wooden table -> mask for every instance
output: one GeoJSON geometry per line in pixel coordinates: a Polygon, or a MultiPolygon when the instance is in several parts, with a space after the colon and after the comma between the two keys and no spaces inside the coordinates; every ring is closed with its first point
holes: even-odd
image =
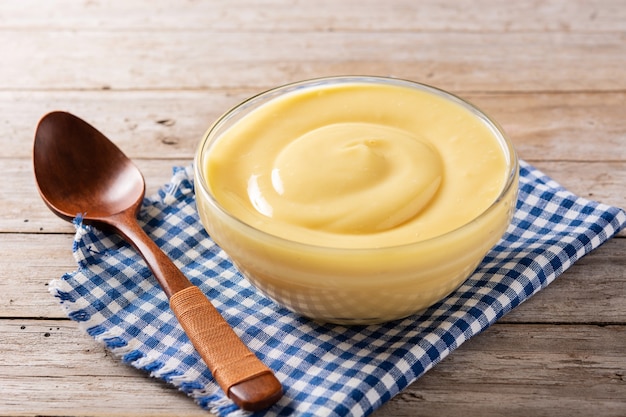
{"type": "MultiPolygon", "coordinates": [[[[47,282],[75,268],[71,253],[73,227],[52,215],[40,200],[33,181],[31,151],[34,129],[41,115],[56,109],[68,110],[90,121],[116,142],[143,170],[151,193],[169,179],[172,165],[189,164],[204,129],[221,113],[244,98],[279,84],[313,77],[343,74],[389,75],[429,83],[465,97],[492,115],[508,132],[521,156],[579,195],[626,208],[626,3],[622,0],[503,1],[327,0],[306,1],[252,0],[210,1],[116,0],[0,1],[0,171],[6,173],[0,192],[0,415],[90,416],[99,415],[208,415],[177,390],[122,364],[69,321],[47,289],[47,282]]],[[[374,414],[378,416],[626,416],[626,232],[578,262],[552,285],[451,354],[448,358],[374,414]]]]}

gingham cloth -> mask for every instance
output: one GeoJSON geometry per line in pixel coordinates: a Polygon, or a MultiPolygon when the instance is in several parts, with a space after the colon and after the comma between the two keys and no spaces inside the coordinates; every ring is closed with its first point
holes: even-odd
{"type": "MultiPolygon", "coordinates": [[[[473,275],[456,291],[421,315],[381,325],[350,327],[319,324],[292,314],[261,295],[237,272],[228,258],[209,238],[200,223],[196,211],[191,167],[175,168],[172,180],[154,197],[145,199],[139,219],[147,232],[193,282],[203,290],[247,345],[274,371],[284,387],[284,396],[276,405],[257,415],[274,416],[367,416],[430,369],[468,339],[484,330],[509,311],[546,286],[578,259],[600,245],[626,225],[626,215],[623,210],[576,197],[527,163],[522,162],[519,197],[513,222],[504,237],[489,253],[473,275]]],[[[82,225],[78,218],[73,250],[79,269],[51,282],[51,291],[60,301],[71,319],[79,322],[90,336],[103,343],[124,362],[175,385],[191,397],[202,407],[220,416],[244,416],[223,394],[185,336],[168,306],[168,302],[141,258],[119,238],[82,225]]]]}

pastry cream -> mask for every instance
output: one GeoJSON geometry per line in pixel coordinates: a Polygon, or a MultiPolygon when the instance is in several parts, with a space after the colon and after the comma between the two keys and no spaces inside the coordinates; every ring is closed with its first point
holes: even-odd
{"type": "Polygon", "coordinates": [[[513,148],[498,127],[476,108],[444,92],[417,83],[376,77],[336,77],[284,86],[252,98],[228,112],[210,128],[197,151],[195,169],[198,213],[211,238],[226,252],[243,275],[263,293],[290,310],[320,321],[348,324],[376,323],[404,317],[430,306],[461,285],[506,230],[514,211],[517,189],[517,161],[513,148]]]}
{"type": "Polygon", "coordinates": [[[205,174],[215,198],[231,215],[256,228],[286,239],[315,245],[345,248],[385,247],[402,245],[428,239],[461,227],[485,211],[499,196],[508,178],[509,159],[501,143],[483,120],[457,103],[428,92],[402,86],[354,82],[297,90],[269,101],[240,119],[217,139],[205,161],[205,174]]]}

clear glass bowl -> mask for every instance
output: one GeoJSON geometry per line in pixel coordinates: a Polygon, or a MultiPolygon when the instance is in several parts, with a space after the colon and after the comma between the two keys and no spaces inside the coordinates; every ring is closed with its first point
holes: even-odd
{"type": "Polygon", "coordinates": [[[344,324],[373,324],[401,318],[418,313],[440,300],[460,286],[474,270],[487,253],[502,236],[510,223],[516,204],[518,185],[518,161],[514,148],[498,124],[470,103],[444,91],[415,82],[381,77],[350,76],[315,79],[282,86],[252,97],[228,111],[212,125],[201,140],[195,159],[195,190],[199,215],[204,226],[213,240],[226,252],[239,270],[257,289],[280,305],[296,313],[318,321],[344,324]],[[275,236],[253,227],[230,214],[214,197],[204,167],[212,146],[224,132],[248,114],[274,98],[300,90],[330,85],[355,82],[398,85],[429,93],[461,106],[486,125],[500,144],[507,162],[506,182],[498,197],[485,211],[461,227],[431,239],[396,246],[349,249],[307,244],[275,236]]]}

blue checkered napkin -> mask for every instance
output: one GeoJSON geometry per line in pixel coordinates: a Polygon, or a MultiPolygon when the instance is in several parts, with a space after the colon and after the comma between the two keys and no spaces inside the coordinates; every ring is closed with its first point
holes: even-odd
{"type": "MultiPolygon", "coordinates": [[[[431,368],[464,342],[484,329],[552,281],[575,261],[604,242],[626,225],[626,215],[622,210],[576,197],[526,163],[522,163],[519,200],[513,222],[504,237],[488,255],[472,276],[456,291],[421,315],[382,325],[351,327],[317,324],[288,312],[261,295],[239,275],[227,257],[207,236],[196,214],[191,168],[176,169],[172,180],[153,198],[146,199],[140,218],[145,229],[193,282],[205,292],[248,346],[273,370],[284,385],[285,395],[275,406],[259,415],[276,416],[363,416],[369,414],[431,368]]],[[[103,343],[126,363],[173,384],[195,399],[200,406],[222,416],[244,415],[223,394],[181,330],[168,306],[168,302],[140,257],[119,238],[82,225],[78,219],[73,251],[78,264],[78,270],[52,282],[51,291],[61,302],[70,318],[79,322],[90,336],[103,343]]]]}

